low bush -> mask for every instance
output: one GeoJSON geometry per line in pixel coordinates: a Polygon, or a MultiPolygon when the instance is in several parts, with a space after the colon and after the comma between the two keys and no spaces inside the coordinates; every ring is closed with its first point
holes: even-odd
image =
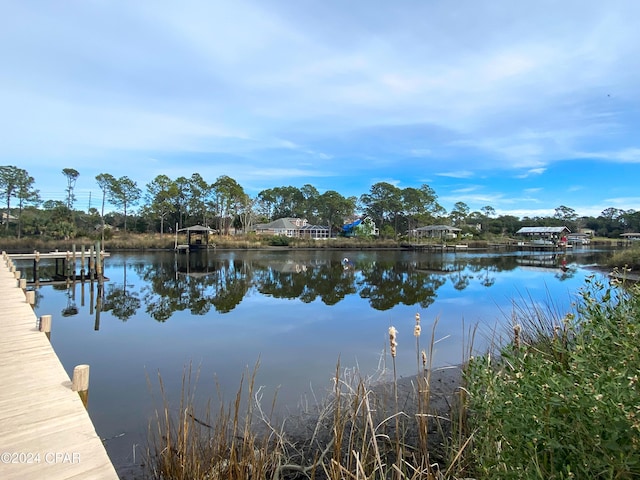
{"type": "Polygon", "coordinates": [[[495,355],[489,354],[473,359],[466,368],[465,377],[469,395],[468,401],[469,435],[473,437],[471,455],[472,474],[477,478],[498,479],[587,479],[640,478],[640,290],[637,286],[621,289],[590,278],[583,289],[575,311],[544,330],[552,332],[546,342],[528,342],[525,338],[540,339],[540,332],[525,334],[520,323],[514,326],[512,341],[495,355]]]}
{"type": "Polygon", "coordinates": [[[609,260],[606,264],[611,268],[617,268],[621,269],[626,267],[637,274],[640,270],[640,241],[639,244],[633,246],[616,252],[609,260]]]}

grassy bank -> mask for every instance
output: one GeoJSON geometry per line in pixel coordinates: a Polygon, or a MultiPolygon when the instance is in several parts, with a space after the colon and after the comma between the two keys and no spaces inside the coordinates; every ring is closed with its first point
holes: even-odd
{"type": "MultiPolygon", "coordinates": [[[[321,249],[335,248],[342,249],[393,249],[410,247],[407,242],[389,239],[348,238],[340,237],[323,240],[316,240],[292,238],[280,236],[265,236],[248,235],[244,236],[212,236],[209,243],[221,249],[297,248],[302,249],[306,248],[321,249]]],[[[134,234],[116,233],[105,239],[103,249],[107,251],[142,250],[173,250],[176,242],[175,236],[168,234],[134,234]]],[[[84,237],[71,240],[55,240],[31,237],[21,239],[2,237],[0,241],[0,248],[10,253],[25,253],[37,250],[41,252],[57,250],[70,252],[75,244],[78,249],[82,246],[89,247],[101,239],[84,237]]],[[[487,246],[486,242],[476,241],[470,247],[482,248],[487,246]]],[[[186,237],[178,236],[178,244],[186,244],[186,237]]]]}
{"type": "Polygon", "coordinates": [[[606,265],[612,269],[616,267],[620,269],[625,267],[636,274],[640,272],[640,242],[635,242],[638,243],[629,248],[616,252],[608,262],[606,265]]]}
{"type": "MultiPolygon", "coordinates": [[[[422,239],[418,240],[373,238],[351,238],[339,237],[322,240],[316,240],[249,234],[247,235],[215,235],[210,238],[210,243],[221,249],[254,249],[278,247],[282,248],[345,249],[390,249],[409,248],[416,243],[442,245],[442,239],[422,239]]],[[[78,249],[82,246],[89,247],[102,239],[99,235],[94,237],[80,237],[68,240],[58,240],[41,237],[24,237],[20,239],[12,237],[0,237],[0,249],[12,253],[28,253],[36,250],[42,252],[57,250],[64,251],[72,251],[74,244],[78,249]]],[[[141,234],[118,232],[108,232],[102,248],[106,251],[145,250],[173,250],[176,242],[176,237],[172,234],[141,234]]],[[[459,243],[467,245],[469,249],[487,249],[493,244],[516,244],[515,240],[504,237],[495,237],[487,240],[447,240],[448,245],[459,243]]],[[[617,243],[611,239],[594,239],[593,245],[613,246],[617,243]]],[[[186,235],[179,235],[177,241],[180,245],[186,243],[186,235]]]]}

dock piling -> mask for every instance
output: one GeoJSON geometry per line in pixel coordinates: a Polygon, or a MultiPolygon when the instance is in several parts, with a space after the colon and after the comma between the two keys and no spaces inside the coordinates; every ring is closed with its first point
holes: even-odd
{"type": "Polygon", "coordinates": [[[25,297],[26,303],[27,303],[33,307],[35,304],[35,291],[33,290],[27,290],[25,293],[25,297]]]}
{"type": "Polygon", "coordinates": [[[51,332],[52,316],[50,315],[41,315],[40,320],[39,331],[45,333],[48,339],[50,340],[51,338],[51,332]]]}
{"type": "Polygon", "coordinates": [[[89,376],[90,366],[86,364],[75,366],[73,372],[72,386],[72,390],[78,392],[86,409],[88,404],[89,376]]]}

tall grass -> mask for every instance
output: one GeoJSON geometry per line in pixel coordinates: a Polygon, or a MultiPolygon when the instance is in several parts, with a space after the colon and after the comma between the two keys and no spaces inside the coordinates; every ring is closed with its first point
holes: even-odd
{"type": "MultiPolygon", "coordinates": [[[[420,349],[420,327],[418,314],[414,328],[416,343],[417,372],[413,378],[399,380],[394,369],[391,382],[379,380],[388,375],[383,371],[364,378],[357,369],[343,369],[337,361],[331,393],[306,410],[290,415],[278,424],[274,419],[275,402],[271,403],[268,414],[263,407],[260,389],[255,387],[257,367],[243,378],[234,402],[227,406],[220,405],[214,410],[211,402],[201,412],[195,407],[197,401],[191,369],[185,371],[180,399],[176,407],[169,400],[160,376],[159,383],[163,401],[151,423],[148,451],[148,475],[157,479],[215,479],[266,478],[278,480],[300,478],[339,480],[347,478],[363,479],[421,479],[454,478],[456,460],[461,456],[449,439],[452,430],[450,406],[453,402],[450,395],[440,392],[440,406],[438,410],[430,408],[433,393],[431,360],[435,342],[435,321],[430,343],[426,351],[420,349]]],[[[394,330],[389,331],[393,355],[413,355],[412,350],[399,351],[394,330]]]]}
{"type": "Polygon", "coordinates": [[[273,478],[282,451],[278,442],[278,436],[264,435],[260,437],[253,431],[252,424],[254,419],[252,398],[255,392],[255,377],[257,367],[241,379],[235,399],[229,405],[219,402],[218,408],[213,413],[210,401],[204,409],[197,410],[196,383],[191,366],[184,372],[181,392],[177,408],[173,408],[160,374],[158,379],[163,402],[150,425],[146,464],[150,477],[160,479],[228,479],[273,478]],[[249,401],[242,402],[245,395],[249,401]]]}

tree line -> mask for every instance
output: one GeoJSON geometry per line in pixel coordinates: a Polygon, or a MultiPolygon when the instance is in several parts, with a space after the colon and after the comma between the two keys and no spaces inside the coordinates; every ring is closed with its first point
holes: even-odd
{"type": "Polygon", "coordinates": [[[475,236],[512,235],[522,226],[542,226],[565,225],[573,232],[581,228],[592,229],[597,236],[616,237],[625,232],[640,231],[640,211],[607,208],[598,216],[578,216],[574,209],[563,205],[556,208],[553,217],[519,217],[498,214],[490,204],[473,212],[465,202],[457,202],[449,212],[439,204],[437,194],[429,185],[401,188],[386,182],[378,182],[359,197],[345,197],[333,189],[321,193],[312,185],[306,184],[301,187],[283,186],[265,189],[252,198],[235,179],[223,174],[210,184],[198,173],[173,179],[161,174],[142,187],[126,176],[117,178],[107,173],[98,174],[94,179],[102,194],[100,210],[91,208],[86,212],[75,209],[75,185],[80,173],[71,167],[60,171],[66,180],[65,201],[43,200],[35,186],[35,179],[26,170],[13,166],[0,166],[0,195],[6,206],[2,219],[3,235],[45,235],[52,238],[72,238],[79,235],[92,235],[109,227],[138,232],[166,232],[197,224],[212,228],[223,234],[248,233],[254,225],[285,217],[304,218],[311,224],[325,225],[339,232],[343,224],[361,215],[367,215],[375,222],[382,237],[397,238],[420,226],[432,224],[449,224],[475,236]],[[114,208],[105,212],[107,204],[114,208]]]}

